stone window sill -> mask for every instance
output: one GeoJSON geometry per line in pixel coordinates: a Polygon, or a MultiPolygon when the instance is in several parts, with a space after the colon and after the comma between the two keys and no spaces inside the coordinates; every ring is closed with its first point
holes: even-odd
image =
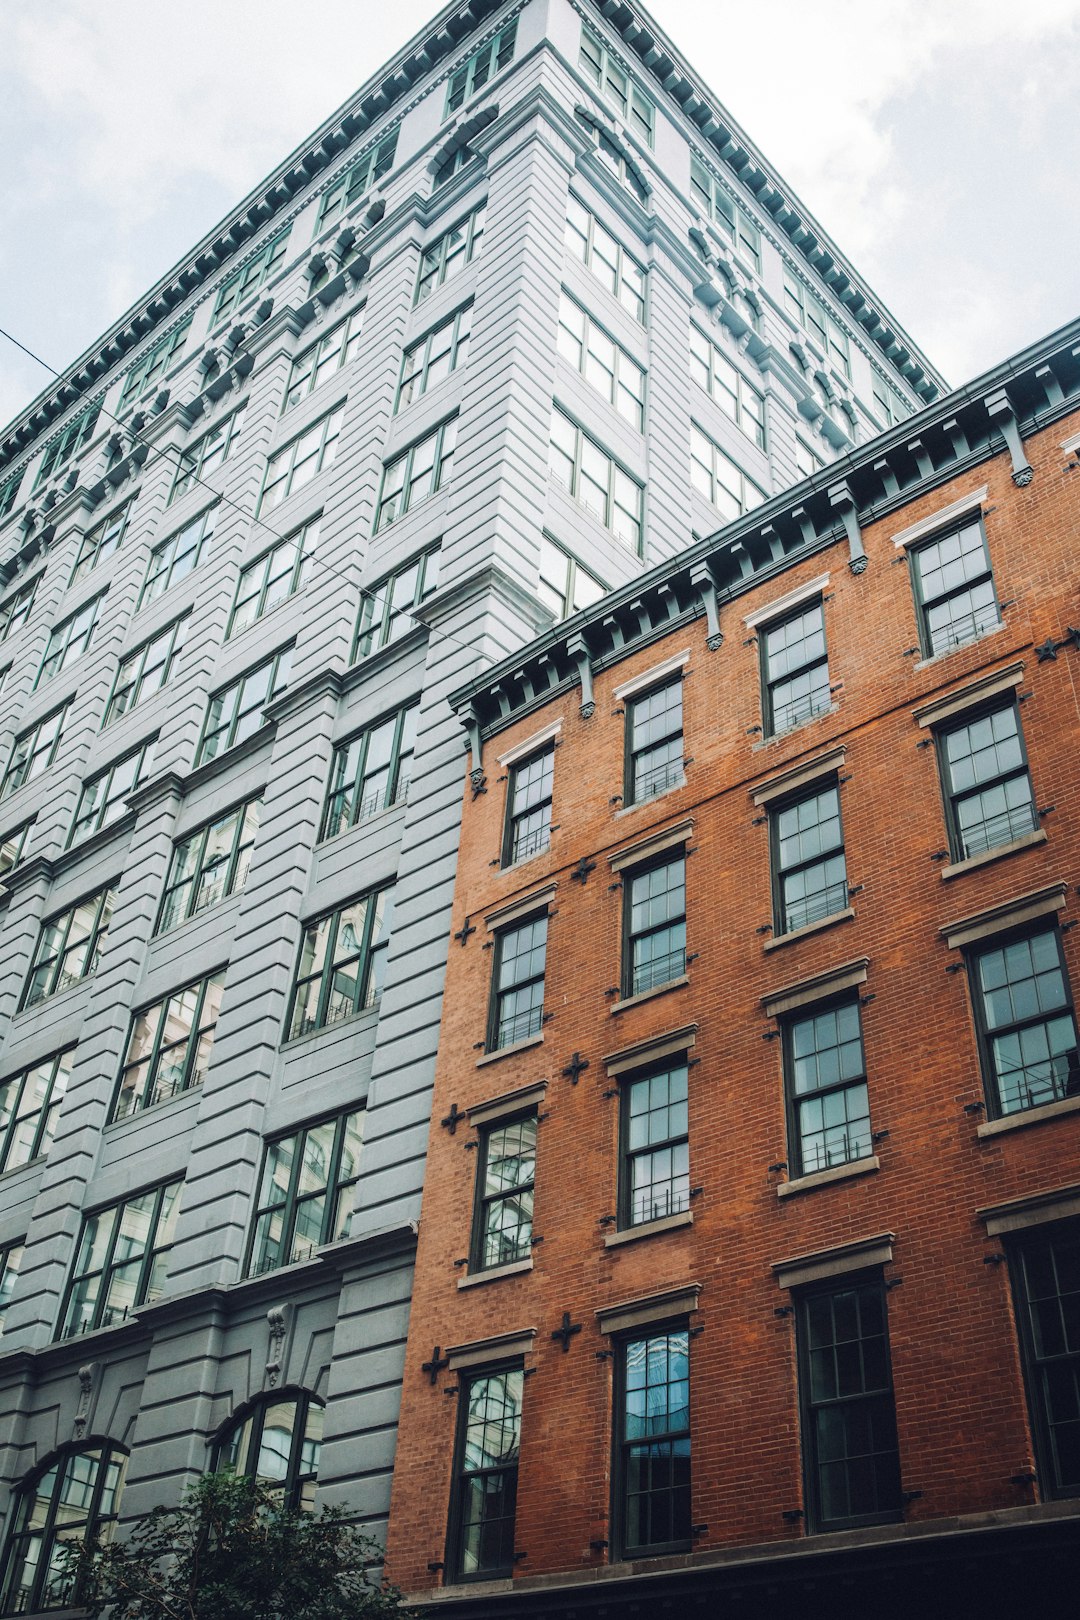
{"type": "Polygon", "coordinates": [[[804,926],[776,936],[764,943],[764,950],[768,952],[797,941],[831,927],[840,922],[854,918],[855,910],[849,906],[843,910],[804,926]]]}
{"type": "Polygon", "coordinates": [[[542,1031],[534,1035],[488,1053],[476,1060],[476,1067],[483,1066],[498,1060],[522,1052],[543,1043],[544,1036],[542,1031]]]}
{"type": "Polygon", "coordinates": [[[943,659],[950,657],[966,648],[974,646],[1004,631],[1006,627],[1004,620],[1000,621],[979,634],[936,653],[921,660],[914,665],[914,670],[919,671],[937,664],[943,659]]]}
{"type": "Polygon", "coordinates": [[[880,1167],[880,1162],[876,1154],[839,1166],[799,1177],[777,1186],[777,1196],[781,1199],[877,1171],[880,1167]]]}
{"type": "Polygon", "coordinates": [[[941,880],[946,881],[1030,847],[1046,842],[1048,834],[1041,828],[1009,842],[945,866],[940,871],[941,880]]]}
{"type": "Polygon", "coordinates": [[[691,1226],[694,1220],[693,1211],[687,1210],[621,1230],[604,1234],[604,1247],[615,1247],[664,1232],[691,1226]]]}
{"type": "Polygon", "coordinates": [[[977,1135],[981,1138],[992,1137],[1048,1121],[1080,1111],[1080,1095],[1024,1110],[1001,1118],[985,1121],[977,1127],[977,1135]]]}
{"type": "Polygon", "coordinates": [[[752,745],[752,752],[757,752],[771,745],[784,742],[824,717],[838,713],[840,708],[839,703],[833,702],[782,731],[771,732],[752,745]]]}
{"type": "Polygon", "coordinates": [[[672,794],[681,791],[686,785],[685,773],[679,781],[673,783],[662,791],[624,806],[615,812],[615,820],[631,813],[659,803],[672,794]]]}
{"type": "Polygon", "coordinates": [[[629,1008],[650,1000],[689,983],[689,976],[684,974],[677,978],[634,995],[622,999],[614,1003],[609,1009],[610,1015],[616,1015],[629,1008]]]}
{"type": "Polygon", "coordinates": [[[474,1273],[458,1279],[457,1286],[459,1290],[466,1289],[497,1281],[506,1277],[530,1272],[533,1268],[533,1260],[531,1256],[529,1258],[474,1273]]]}

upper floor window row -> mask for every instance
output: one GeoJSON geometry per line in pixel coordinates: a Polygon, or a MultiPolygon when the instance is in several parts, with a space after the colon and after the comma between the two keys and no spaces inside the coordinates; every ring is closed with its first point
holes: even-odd
{"type": "Polygon", "coordinates": [[[42,925],[20,1004],[21,1009],[32,1006],[94,974],[107,939],[110,920],[115,900],[115,892],[109,887],[105,887],[49,919],[42,925]]]}
{"type": "Polygon", "coordinates": [[[848,335],[831,314],[822,300],[790,270],[784,269],[784,296],[785,308],[818,343],[826,356],[844,376],[850,379],[851,372],[848,335]]]}
{"type": "Polygon", "coordinates": [[[319,542],[320,520],[316,518],[243,567],[239,576],[236,595],[226,632],[226,640],[241,633],[265,615],[301,590],[306,582],[311,558],[319,542]]]}
{"type": "Polygon", "coordinates": [[[726,521],[731,520],[764,502],[765,494],[733,460],[696,425],[691,423],[691,479],[693,484],[717,509],[726,521]]]}
{"type": "Polygon", "coordinates": [[[99,406],[93,405],[88,407],[65,428],[47,447],[35,481],[36,489],[56,471],[67,463],[74,455],[88,444],[95,431],[99,414],[99,406]]]}
{"type": "Polygon", "coordinates": [[[471,331],[472,307],[470,303],[433,329],[404,352],[400,382],[394,412],[407,407],[466,363],[471,331]]]}
{"type": "Polygon", "coordinates": [[[125,536],[128,521],[134,502],[132,497],[107,517],[86,531],[80,540],[78,552],[69,582],[69,588],[77,583],[119,549],[125,536]]]}
{"type": "Polygon", "coordinates": [[[595,517],[638,556],[642,552],[644,491],[642,487],[600,446],[556,406],[553,410],[549,451],[549,470],[553,478],[567,489],[574,499],[595,517]]]}
{"type": "Polygon", "coordinates": [[[137,608],[141,608],[161,595],[173,584],[187,576],[199,563],[209,548],[213,537],[218,513],[217,504],[207,508],[152,548],[137,608]]]}
{"type": "Polygon", "coordinates": [[[353,1190],[359,1176],[364,1117],[359,1109],[267,1142],[246,1274],[255,1276],[311,1257],[319,1246],[346,1237],[353,1208],[353,1190]]]}
{"type": "Polygon", "coordinates": [[[321,382],[352,361],[359,352],[363,326],[364,310],[360,308],[302,352],[292,363],[281,414],[286,413],[317,388],[321,382]]]}
{"type": "Polygon", "coordinates": [[[385,465],[373,533],[389,526],[448,483],[452,471],[458,421],[455,416],[444,422],[385,465]]]}
{"type": "Polygon", "coordinates": [[[690,374],[713,398],[729,418],[762,450],[765,445],[765,402],[763,397],[701,329],[692,323],[690,330],[690,374]]]}
{"type": "Polygon", "coordinates": [[[692,156],[690,179],[692,199],[729,239],[734,249],[750,262],[757,273],[761,273],[760,232],[741,206],[730,196],[717,177],[696,157],[692,156]]]}
{"type": "Polygon", "coordinates": [[[117,409],[122,410],[142,397],[160,380],[183,352],[192,323],[193,317],[189,316],[172,331],[159,338],[130,368],[125,378],[117,409]]]}
{"type": "Polygon", "coordinates": [[[452,73],[448,82],[444,118],[449,116],[502,69],[512,61],[516,42],[517,19],[515,18],[469,57],[467,61],[452,73]]]}
{"type": "Polygon", "coordinates": [[[316,235],[343,216],[394,165],[398,136],[398,125],[392,129],[348,168],[345,172],[323,195],[318,212],[315,229],[316,235]]]}
{"type": "Polygon", "coordinates": [[[293,647],[289,644],[211,696],[195,761],[197,767],[257,732],[264,722],[263,709],[288,685],[293,647]]]}
{"type": "Polygon", "coordinates": [[[11,593],[0,603],[0,643],[5,640],[25,623],[31,612],[36,591],[42,575],[39,573],[35,578],[27,582],[11,593]]]}
{"type": "Polygon", "coordinates": [[[637,137],[652,148],[655,138],[655,107],[652,101],[634,82],[614,57],[606,43],[587,26],[582,26],[580,64],[604,97],[616,107],[624,121],[637,137]]]}
{"type": "Polygon", "coordinates": [[[206,432],[192,445],[180,452],[177,467],[169,497],[170,503],[205,478],[228,459],[244,423],[245,406],[241,405],[206,432]]]}
{"type": "Polygon", "coordinates": [[[436,589],[439,574],[440,549],[436,544],[363,593],[351,661],[364,657],[404,635],[417,626],[418,621],[411,611],[436,589]]]}
{"type": "Polygon", "coordinates": [[[341,404],[271,456],[268,460],[258,513],[271,511],[318,474],[332,466],[335,461],[345,406],[341,404]]]}
{"type": "Polygon", "coordinates": [[[572,193],[569,198],[565,236],[565,245],[638,322],[644,325],[646,317],[645,292],[645,271],[572,193]]]}
{"type": "Polygon", "coordinates": [[[283,230],[268,240],[258,252],[224,281],[218,291],[211,319],[211,326],[233,314],[247,294],[256,292],[279,266],[287,251],[290,229],[287,225],[283,230]]]}
{"type": "Polygon", "coordinates": [[[6,518],[13,509],[17,500],[25,470],[24,465],[11,474],[0,483],[0,523],[6,518]]]}
{"type": "Polygon", "coordinates": [[[33,726],[16,736],[0,788],[0,801],[42,773],[53,763],[60,745],[71,699],[66,703],[43,718],[33,726]]]}
{"type": "Polygon", "coordinates": [[[644,429],[645,370],[564,290],[561,294],[557,339],[559,351],[602,396],[639,432],[644,429]]]}
{"type": "Polygon", "coordinates": [[[35,686],[41,686],[75,662],[89,647],[92,641],[104,593],[100,593],[51,630],[35,686]]]}
{"type": "Polygon", "coordinates": [[[463,220],[449,230],[421,253],[414,303],[419,304],[471,262],[481,250],[485,226],[485,208],[482,204],[463,220]]]}

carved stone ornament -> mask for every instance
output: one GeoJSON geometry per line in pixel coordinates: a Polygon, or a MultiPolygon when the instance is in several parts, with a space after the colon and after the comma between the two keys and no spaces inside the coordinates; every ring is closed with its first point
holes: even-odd
{"type": "Polygon", "coordinates": [[[79,1367],[78,1376],[80,1395],[72,1431],[73,1439],[77,1441],[82,1440],[86,1434],[98,1364],[92,1362],[79,1367]]]}
{"type": "Polygon", "coordinates": [[[284,1359],[284,1349],[291,1310],[291,1306],[287,1305],[272,1306],[267,1312],[269,1335],[265,1374],[268,1387],[272,1389],[276,1386],[281,1373],[284,1359]]]}

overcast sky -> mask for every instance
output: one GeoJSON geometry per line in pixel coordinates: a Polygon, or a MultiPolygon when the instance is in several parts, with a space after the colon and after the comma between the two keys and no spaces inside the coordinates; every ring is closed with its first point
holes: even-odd
{"type": "MultiPolygon", "coordinates": [[[[948,379],[957,385],[1080,313],[1080,0],[652,0],[652,14],[948,379]]],[[[433,0],[11,0],[0,1],[0,324],[53,365],[63,368],[436,12],[433,0]]],[[[17,413],[49,378],[0,337],[0,424],[17,413]]]]}

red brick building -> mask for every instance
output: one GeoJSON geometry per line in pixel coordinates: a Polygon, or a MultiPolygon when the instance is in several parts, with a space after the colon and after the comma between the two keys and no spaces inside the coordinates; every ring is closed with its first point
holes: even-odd
{"type": "Polygon", "coordinates": [[[418,1600],[459,1615],[622,1614],[641,1602],[709,1611],[743,1599],[902,1611],[947,1596],[958,1612],[1070,1590],[1080,1509],[1080,1079],[1073,997],[1079,985],[1080,525],[1080,327],[1069,328],[549,632],[459,695],[472,745],[388,1544],[390,1575],[418,1600]]]}

